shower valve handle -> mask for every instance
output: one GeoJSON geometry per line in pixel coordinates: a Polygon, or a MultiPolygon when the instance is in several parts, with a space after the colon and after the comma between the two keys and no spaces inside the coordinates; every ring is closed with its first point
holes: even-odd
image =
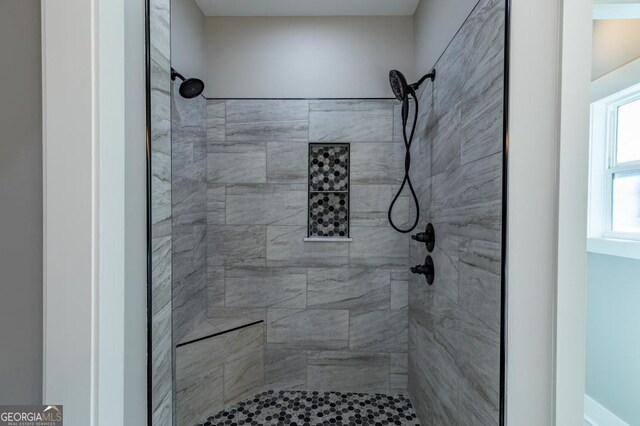
{"type": "Polygon", "coordinates": [[[430,222],[426,228],[425,232],[422,232],[411,236],[411,239],[426,244],[427,251],[431,253],[435,249],[435,231],[433,226],[430,222]]]}
{"type": "Polygon", "coordinates": [[[427,256],[423,265],[418,265],[410,268],[412,273],[417,274],[425,275],[428,285],[432,285],[434,281],[434,264],[433,260],[431,256],[427,256]]]}

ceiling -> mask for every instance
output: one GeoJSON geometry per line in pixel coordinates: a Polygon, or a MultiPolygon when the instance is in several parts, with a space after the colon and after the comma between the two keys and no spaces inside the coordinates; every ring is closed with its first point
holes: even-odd
{"type": "Polygon", "coordinates": [[[205,16],[394,16],[413,15],[420,0],[195,0],[205,16]]]}

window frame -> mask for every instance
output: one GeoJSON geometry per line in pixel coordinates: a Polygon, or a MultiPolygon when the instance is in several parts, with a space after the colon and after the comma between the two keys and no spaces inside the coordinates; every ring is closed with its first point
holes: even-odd
{"type": "Polygon", "coordinates": [[[618,232],[613,230],[613,184],[615,175],[633,174],[640,173],[640,160],[621,163],[617,163],[618,107],[640,99],[640,84],[636,84],[595,102],[591,103],[591,126],[589,186],[589,224],[588,237],[593,238],[602,238],[640,242],[640,232],[618,232]]]}

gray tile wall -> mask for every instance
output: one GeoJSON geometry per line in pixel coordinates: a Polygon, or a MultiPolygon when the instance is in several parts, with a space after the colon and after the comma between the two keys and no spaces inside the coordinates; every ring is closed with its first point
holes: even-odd
{"type": "Polygon", "coordinates": [[[264,385],[264,337],[263,324],[259,323],[181,346],[176,349],[176,426],[191,426],[204,421],[211,415],[242,400],[254,395],[262,390],[264,385]]]}
{"type": "MultiPolygon", "coordinates": [[[[207,102],[207,237],[208,317],[244,316],[266,320],[265,372],[266,386],[275,389],[301,389],[406,393],[407,379],[408,309],[408,277],[406,272],[409,246],[408,237],[394,232],[387,223],[387,208],[402,179],[404,149],[394,130],[395,102],[363,100],[330,101],[316,100],[223,100],[207,102]],[[351,158],[351,221],[353,242],[304,242],[307,232],[307,170],[308,142],[350,142],[352,151],[351,158]]],[[[398,202],[394,216],[400,224],[409,220],[408,198],[404,196],[398,202]]]]}
{"type": "Polygon", "coordinates": [[[151,283],[152,299],[150,308],[152,317],[151,332],[152,345],[151,349],[152,369],[151,385],[152,425],[168,426],[173,424],[173,386],[172,313],[172,282],[171,159],[171,127],[170,46],[170,0],[151,0],[149,13],[150,17],[151,113],[151,146],[152,180],[151,184],[152,198],[151,208],[152,214],[152,272],[151,283]]]}
{"type": "Polygon", "coordinates": [[[172,217],[172,248],[173,276],[172,283],[173,338],[176,343],[191,332],[207,318],[207,273],[206,269],[207,249],[207,175],[206,102],[204,98],[184,99],[178,92],[181,81],[177,80],[172,83],[171,136],[171,150],[172,166],[171,171],[172,217]]]}
{"type": "MultiPolygon", "coordinates": [[[[437,77],[433,85],[427,83],[420,95],[421,113],[417,139],[412,153],[414,163],[424,166],[413,170],[412,176],[418,190],[422,210],[421,229],[430,221],[434,224],[437,238],[433,259],[435,263],[435,284],[429,288],[424,278],[412,275],[409,279],[409,393],[423,425],[495,425],[499,423],[500,308],[501,290],[500,281],[501,243],[503,115],[505,10],[503,0],[481,0],[436,65],[437,77]]],[[[427,253],[423,245],[412,243],[410,247],[410,263],[421,264],[427,253]]]]}

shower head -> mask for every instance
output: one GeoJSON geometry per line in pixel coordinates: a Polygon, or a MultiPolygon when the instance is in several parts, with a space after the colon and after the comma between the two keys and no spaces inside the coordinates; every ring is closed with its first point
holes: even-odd
{"type": "Polygon", "coordinates": [[[435,79],[436,72],[434,68],[431,73],[427,74],[421,78],[418,82],[409,85],[404,75],[400,71],[396,70],[391,70],[389,73],[389,78],[391,87],[394,94],[399,101],[404,101],[411,93],[416,91],[424,81],[428,78],[432,81],[435,79]]]}
{"type": "Polygon", "coordinates": [[[204,89],[204,84],[202,80],[195,78],[190,78],[186,79],[179,73],[172,68],[171,71],[171,78],[173,82],[176,78],[180,78],[182,82],[179,88],[179,92],[181,96],[187,99],[191,99],[201,95],[204,89]]]}
{"type": "Polygon", "coordinates": [[[389,78],[391,87],[394,94],[399,101],[403,101],[408,94],[408,89],[407,80],[401,72],[397,70],[391,70],[389,73],[389,78]]]}

